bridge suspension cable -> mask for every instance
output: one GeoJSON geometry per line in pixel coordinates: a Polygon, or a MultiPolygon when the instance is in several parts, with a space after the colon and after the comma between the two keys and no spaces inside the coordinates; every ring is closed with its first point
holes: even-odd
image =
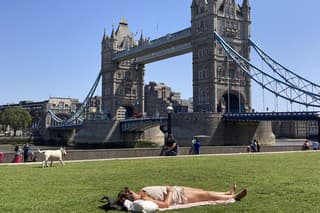
{"type": "Polygon", "coordinates": [[[311,92],[319,94],[320,92],[320,85],[313,82],[295,73],[279,63],[270,56],[264,51],[255,43],[250,39],[249,40],[249,41],[254,50],[256,51],[261,58],[273,71],[275,73],[279,76],[285,81],[289,84],[309,91],[313,91],[311,92]]]}
{"type": "Polygon", "coordinates": [[[224,50],[227,54],[241,69],[248,76],[263,88],[276,95],[286,100],[290,101],[290,103],[295,103],[300,104],[306,106],[320,107],[320,95],[308,91],[304,88],[298,87],[280,79],[278,79],[263,71],[258,68],[252,64],[245,58],[236,51],[216,32],[214,32],[215,37],[224,50]]]}
{"type": "Polygon", "coordinates": [[[84,100],[82,104],[77,110],[69,119],[65,120],[63,120],[56,115],[55,114],[52,110],[49,109],[48,112],[53,120],[59,124],[59,126],[63,125],[63,126],[76,123],[78,122],[82,122],[83,120],[83,119],[82,115],[89,106],[90,99],[92,98],[95,92],[101,78],[102,74],[102,72],[100,71],[94,83],[89,92],[84,100]]]}

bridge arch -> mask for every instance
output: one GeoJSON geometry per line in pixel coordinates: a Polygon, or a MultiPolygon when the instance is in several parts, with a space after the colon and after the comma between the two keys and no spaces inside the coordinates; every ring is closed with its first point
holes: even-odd
{"type": "Polygon", "coordinates": [[[247,111],[245,107],[246,103],[245,105],[246,101],[244,95],[240,93],[241,94],[234,92],[225,92],[221,97],[218,104],[218,111],[221,112],[229,112],[240,113],[245,112],[247,111]]]}
{"type": "Polygon", "coordinates": [[[127,104],[129,105],[122,105],[118,108],[116,113],[118,118],[123,119],[133,118],[133,117],[137,118],[143,115],[138,111],[137,107],[136,107],[133,105],[127,104]]]}

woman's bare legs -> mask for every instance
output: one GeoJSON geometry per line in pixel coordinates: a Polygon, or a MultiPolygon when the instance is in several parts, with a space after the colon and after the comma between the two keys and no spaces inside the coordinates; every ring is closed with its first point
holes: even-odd
{"type": "MultiPolygon", "coordinates": [[[[235,191],[237,187],[236,183],[233,184],[233,185],[228,191],[224,192],[216,192],[214,193],[225,195],[234,195],[235,193],[235,191]]],[[[197,191],[207,191],[199,188],[184,187],[183,186],[184,190],[197,191]]]]}
{"type": "Polygon", "coordinates": [[[224,194],[233,195],[234,195],[237,187],[236,183],[232,184],[234,185],[224,194]]]}
{"type": "Polygon", "coordinates": [[[246,189],[242,190],[239,194],[226,194],[219,192],[210,191],[198,190],[189,190],[188,188],[184,188],[184,193],[189,203],[199,202],[204,201],[209,201],[224,200],[228,200],[232,198],[239,200],[246,196],[247,195],[247,191],[246,189]]]}

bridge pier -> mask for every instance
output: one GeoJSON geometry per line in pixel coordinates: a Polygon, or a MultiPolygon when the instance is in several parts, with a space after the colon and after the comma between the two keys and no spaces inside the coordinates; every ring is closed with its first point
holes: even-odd
{"type": "Polygon", "coordinates": [[[163,144],[164,138],[164,134],[160,130],[160,125],[149,128],[143,131],[141,130],[134,131],[121,133],[120,128],[120,122],[113,120],[99,120],[95,121],[85,121],[82,128],[80,130],[76,135],[74,139],[74,144],[78,146],[92,146],[115,147],[133,147],[139,142],[143,142],[152,143],[159,146],[163,144]]]}
{"type": "Polygon", "coordinates": [[[261,121],[252,121],[248,122],[240,121],[227,121],[222,119],[222,114],[216,113],[180,113],[175,115],[173,121],[173,132],[175,133],[175,137],[180,145],[185,146],[190,146],[192,137],[196,135],[202,135],[202,138],[200,140],[202,145],[220,146],[233,145],[247,145],[254,139],[258,140],[260,144],[273,144],[275,141],[275,137],[272,131],[271,122],[261,121]]]}
{"type": "Polygon", "coordinates": [[[48,129],[46,134],[43,138],[44,141],[50,143],[50,144],[61,145],[73,145],[74,138],[76,134],[76,129],[48,129]]]}

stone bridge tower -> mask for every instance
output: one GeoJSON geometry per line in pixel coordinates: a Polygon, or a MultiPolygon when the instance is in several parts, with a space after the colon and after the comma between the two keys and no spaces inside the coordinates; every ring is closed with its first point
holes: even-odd
{"type": "Polygon", "coordinates": [[[250,79],[243,74],[236,64],[231,61],[218,43],[214,38],[214,31],[216,31],[235,49],[243,56],[248,59],[250,54],[250,47],[247,40],[250,36],[250,31],[251,19],[250,14],[251,8],[248,0],[244,0],[241,6],[236,4],[234,0],[193,0],[191,7],[191,19],[193,63],[193,103],[195,112],[228,112],[251,111],[251,86],[250,79]]]}
{"type": "Polygon", "coordinates": [[[143,113],[144,109],[144,74],[145,70],[144,65],[135,63],[133,59],[117,62],[113,61],[112,59],[117,52],[129,49],[136,46],[141,42],[145,41],[141,35],[140,41],[135,41],[134,36],[130,31],[127,21],[122,18],[116,30],[113,27],[110,37],[104,33],[102,40],[101,56],[102,82],[102,105],[103,112],[109,116],[109,118],[114,118],[120,110],[126,112],[126,117],[130,117],[135,113],[143,113]]]}

